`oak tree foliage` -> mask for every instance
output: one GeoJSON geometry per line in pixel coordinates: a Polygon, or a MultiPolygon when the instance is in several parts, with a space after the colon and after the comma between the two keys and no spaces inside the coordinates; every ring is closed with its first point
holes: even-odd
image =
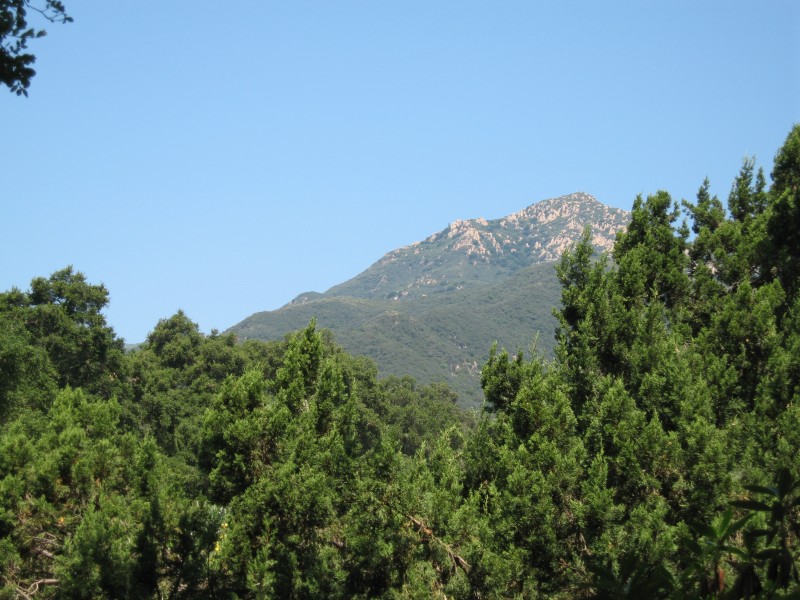
{"type": "Polygon", "coordinates": [[[54,24],[58,23],[62,24],[72,22],[72,18],[67,14],[65,5],[59,0],[1,0],[0,5],[0,82],[7,86],[14,94],[27,96],[30,83],[36,72],[32,66],[37,58],[28,50],[28,43],[32,40],[46,35],[46,30],[35,27],[36,20],[54,24]],[[32,16],[35,24],[28,22],[32,16]]]}

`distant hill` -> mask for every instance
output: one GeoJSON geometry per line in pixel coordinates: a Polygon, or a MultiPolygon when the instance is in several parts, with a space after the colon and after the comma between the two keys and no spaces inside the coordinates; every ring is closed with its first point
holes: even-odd
{"type": "Polygon", "coordinates": [[[576,193],[543,201],[501,219],[458,220],[424,240],[390,252],[359,275],[322,293],[310,292],[302,294],[278,310],[255,313],[230,329],[241,338],[272,340],[305,326],[315,316],[319,326],[331,329],[339,343],[350,353],[367,355],[376,362],[382,375],[408,373],[423,383],[444,380],[459,392],[463,406],[479,406],[482,400],[479,383],[480,371],[493,342],[512,351],[529,349],[538,335],[537,350],[552,354],[555,321],[551,311],[560,303],[560,290],[554,268],[556,261],[580,236],[586,224],[591,227],[593,244],[598,251],[611,250],[617,232],[629,222],[629,212],[606,206],[588,194],[576,193]]]}

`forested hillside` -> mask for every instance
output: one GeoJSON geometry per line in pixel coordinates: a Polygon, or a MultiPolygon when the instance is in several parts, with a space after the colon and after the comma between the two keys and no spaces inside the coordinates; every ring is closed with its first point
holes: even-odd
{"type": "Polygon", "coordinates": [[[423,383],[443,381],[457,391],[461,407],[480,408],[484,399],[480,384],[480,369],[493,343],[528,351],[533,345],[552,358],[556,321],[551,311],[559,302],[560,290],[554,267],[564,250],[579,240],[585,227],[590,227],[593,248],[599,252],[612,249],[617,232],[625,228],[630,216],[627,211],[606,206],[588,194],[579,192],[538,202],[504,218],[458,220],[424,240],[391,251],[355,277],[322,293],[306,292],[278,310],[255,313],[228,330],[243,339],[276,340],[316,319],[318,323],[334,332],[337,342],[350,353],[369,356],[377,364],[380,375],[411,375],[423,383]]]}
{"type": "Polygon", "coordinates": [[[453,391],[443,385],[418,386],[411,377],[378,379],[374,363],[346,354],[315,321],[279,342],[238,341],[232,334],[203,335],[183,312],[159,321],[140,348],[127,354],[103,316],[109,293],[70,267],[0,295],[0,597],[35,598],[800,598],[800,221],[800,126],[794,126],[775,158],[770,182],[753,161],[745,160],[725,205],[703,183],[694,202],[677,203],[666,191],[635,200],[630,224],[606,257],[594,260],[590,232],[561,258],[557,271],[562,293],[553,361],[494,348],[481,373],[486,409],[478,416],[458,409],[453,391]]]}

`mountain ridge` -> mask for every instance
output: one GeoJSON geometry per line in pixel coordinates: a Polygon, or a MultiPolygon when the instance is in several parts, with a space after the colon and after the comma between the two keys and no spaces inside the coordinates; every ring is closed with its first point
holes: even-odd
{"type": "Polygon", "coordinates": [[[346,351],[372,357],[382,374],[410,374],[423,383],[444,379],[458,391],[463,405],[472,407],[481,403],[479,372],[493,342],[510,349],[528,349],[538,334],[537,352],[551,353],[555,321],[551,311],[560,301],[560,288],[553,268],[563,251],[578,240],[587,224],[591,228],[593,245],[598,252],[611,250],[617,233],[629,222],[629,212],[605,205],[589,194],[578,192],[564,196],[543,200],[499,219],[456,219],[437,233],[387,253],[354,277],[322,292],[304,292],[277,310],[254,313],[230,329],[241,338],[278,339],[316,319],[319,326],[329,328],[346,351]]]}
{"type": "Polygon", "coordinates": [[[569,195],[540,201],[510,215],[491,220],[480,218],[465,220],[457,219],[442,230],[424,239],[391,251],[353,278],[330,288],[322,295],[331,296],[386,297],[397,300],[426,293],[438,293],[450,287],[477,281],[489,281],[512,273],[522,267],[538,263],[558,260],[564,250],[580,236],[586,223],[592,225],[593,245],[600,251],[610,250],[622,221],[627,222],[626,211],[606,206],[590,195],[580,191],[569,195]],[[409,270],[405,272],[386,273],[392,264],[401,264],[409,270]],[[451,260],[442,262],[441,254],[450,253],[451,260]],[[472,268],[472,276],[464,277],[463,270],[472,268]],[[484,267],[491,267],[493,273],[481,273],[484,267]],[[407,273],[412,273],[417,277],[410,279],[407,273]]]}

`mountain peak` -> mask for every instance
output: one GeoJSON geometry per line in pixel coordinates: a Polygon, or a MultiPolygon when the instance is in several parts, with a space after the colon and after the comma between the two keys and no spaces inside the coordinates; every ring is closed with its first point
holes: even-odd
{"type": "Polygon", "coordinates": [[[518,212],[499,220],[501,227],[529,231],[534,227],[538,228],[549,240],[543,243],[539,255],[539,261],[558,260],[565,250],[578,239],[587,225],[591,228],[593,244],[598,251],[610,251],[613,247],[617,232],[624,228],[630,217],[627,211],[610,207],[600,202],[592,195],[582,192],[576,192],[569,195],[544,200],[533,204],[518,212]]]}
{"type": "Polygon", "coordinates": [[[512,222],[522,220],[529,221],[533,220],[542,223],[546,223],[559,218],[577,215],[582,213],[587,216],[600,211],[604,213],[619,210],[610,208],[597,200],[594,196],[581,192],[577,192],[569,195],[553,198],[537,202],[500,220],[512,222]]]}
{"type": "MultiPolygon", "coordinates": [[[[617,231],[623,228],[629,217],[627,212],[604,205],[594,197],[583,192],[577,192],[572,194],[540,201],[506,217],[490,221],[483,218],[468,220],[456,220],[443,230],[427,238],[423,243],[430,244],[451,240],[449,244],[445,242],[447,250],[461,252],[467,256],[484,257],[519,253],[531,255],[533,263],[558,260],[565,250],[578,239],[587,225],[592,229],[593,243],[598,250],[605,251],[612,249],[617,231]]],[[[388,254],[385,261],[391,262],[409,246],[388,254]]]]}
{"type": "Polygon", "coordinates": [[[612,249],[617,232],[625,227],[629,219],[627,211],[606,206],[589,194],[577,192],[566,196],[543,200],[505,217],[492,220],[482,218],[453,221],[444,229],[423,240],[397,249],[387,254],[358,276],[325,292],[325,296],[350,296],[364,298],[407,299],[456,290],[475,282],[491,282],[531,265],[558,260],[565,250],[578,240],[586,226],[591,227],[593,244],[599,252],[612,249]]]}

